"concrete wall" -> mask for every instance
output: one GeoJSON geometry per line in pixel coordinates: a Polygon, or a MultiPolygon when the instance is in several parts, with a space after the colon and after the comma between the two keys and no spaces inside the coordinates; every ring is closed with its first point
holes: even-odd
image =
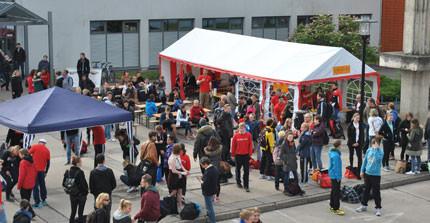
{"type": "MultiPolygon", "coordinates": [[[[60,0],[15,0],[20,4],[46,19],[48,10],[53,12],[53,26],[55,69],[63,69],[67,67],[75,67],[80,52],[85,52],[90,59],[90,21],[99,20],[140,20],[140,61],[141,67],[148,67],[148,19],[161,19],[194,18],[195,27],[202,27],[202,18],[225,17],[244,17],[244,35],[251,35],[251,27],[252,17],[261,16],[290,16],[290,34],[296,27],[298,15],[314,15],[322,13],[328,13],[334,15],[336,24],[338,14],[371,14],[373,19],[381,21],[381,0],[323,0],[272,0],[268,1],[256,0],[171,0],[60,0]]],[[[30,68],[36,67],[43,54],[48,54],[47,31],[47,26],[31,26],[29,30],[29,47],[25,46],[29,52],[30,68]]],[[[379,45],[380,37],[379,25],[372,25],[371,45],[379,45]]],[[[18,39],[22,39],[23,32],[17,31],[18,39]]]]}

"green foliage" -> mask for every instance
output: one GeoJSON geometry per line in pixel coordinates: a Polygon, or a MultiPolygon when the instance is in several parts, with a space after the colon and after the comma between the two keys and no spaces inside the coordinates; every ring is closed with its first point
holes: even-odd
{"type": "MultiPolygon", "coordinates": [[[[314,16],[312,23],[305,26],[303,25],[299,25],[292,36],[288,40],[293,42],[327,46],[342,47],[358,58],[362,59],[362,40],[359,34],[359,24],[352,21],[358,18],[347,15],[341,15],[338,17],[339,23],[338,31],[336,31],[336,26],[333,22],[333,17],[330,15],[325,14],[321,15],[314,16]]],[[[378,47],[371,47],[367,45],[366,52],[366,62],[377,63],[379,59],[379,51],[378,47]]]]}
{"type": "Polygon", "coordinates": [[[399,79],[392,79],[386,76],[382,75],[381,74],[380,89],[380,93],[383,98],[383,101],[391,102],[395,101],[396,97],[399,101],[400,100],[401,88],[401,80],[399,79]]]}

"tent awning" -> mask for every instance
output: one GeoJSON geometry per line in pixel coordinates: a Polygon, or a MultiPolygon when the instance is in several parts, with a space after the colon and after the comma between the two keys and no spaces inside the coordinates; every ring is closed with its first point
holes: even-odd
{"type": "MultiPolygon", "coordinates": [[[[289,42],[265,39],[248,36],[195,28],[190,32],[159,54],[160,58],[172,61],[222,72],[245,77],[252,79],[296,85],[314,83],[326,81],[360,77],[361,71],[361,61],[344,49],[337,47],[332,47],[293,43],[289,42]]],[[[377,75],[376,71],[366,65],[366,75],[377,75]]]]}
{"type": "Polygon", "coordinates": [[[29,134],[34,134],[48,132],[68,130],[72,129],[96,126],[123,122],[132,121],[132,113],[86,96],[81,95],[58,87],[55,87],[8,101],[0,104],[0,124],[4,125],[12,129],[29,134]]]}
{"type": "Polygon", "coordinates": [[[27,9],[20,5],[16,3],[12,2],[0,2],[0,25],[47,25],[48,23],[46,20],[27,9]]]}

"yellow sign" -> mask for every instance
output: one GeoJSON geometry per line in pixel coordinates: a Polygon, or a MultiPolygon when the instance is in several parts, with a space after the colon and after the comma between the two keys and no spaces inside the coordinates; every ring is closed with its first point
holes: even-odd
{"type": "Polygon", "coordinates": [[[348,74],[350,73],[350,65],[345,65],[347,66],[341,66],[333,67],[333,75],[348,74]]]}
{"type": "Polygon", "coordinates": [[[276,83],[274,83],[273,88],[273,90],[277,90],[276,89],[280,88],[283,93],[288,93],[288,85],[276,83]]]}

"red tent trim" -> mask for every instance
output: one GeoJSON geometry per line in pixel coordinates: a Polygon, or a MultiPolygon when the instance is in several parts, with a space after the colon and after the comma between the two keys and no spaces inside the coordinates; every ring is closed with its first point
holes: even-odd
{"type": "MultiPolygon", "coordinates": [[[[330,78],[322,79],[307,81],[296,82],[283,80],[279,80],[270,78],[263,77],[231,71],[217,68],[193,63],[186,61],[166,56],[159,54],[159,57],[168,60],[172,62],[182,63],[184,64],[193,66],[214,71],[243,77],[256,80],[260,80],[275,83],[280,83],[294,85],[299,85],[303,84],[305,85],[318,83],[325,82],[340,80],[351,79],[361,78],[361,74],[357,74],[348,76],[343,76],[330,78]]],[[[377,72],[373,72],[369,73],[366,73],[366,76],[372,76],[377,75],[379,78],[379,73],[377,72]]],[[[378,83],[378,99],[379,97],[379,87],[380,85],[378,81],[378,83]]],[[[161,62],[160,65],[161,67],[161,62]]]]}

